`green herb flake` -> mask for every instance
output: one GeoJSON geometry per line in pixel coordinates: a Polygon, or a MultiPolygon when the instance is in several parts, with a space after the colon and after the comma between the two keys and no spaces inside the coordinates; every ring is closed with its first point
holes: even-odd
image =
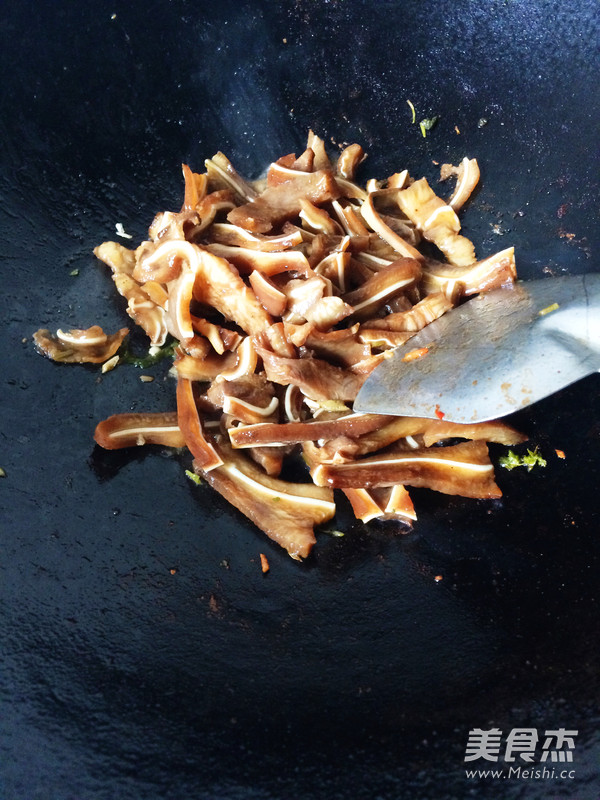
{"type": "Polygon", "coordinates": [[[79,275],[79,269],[77,268],[74,269],[69,272],[69,274],[70,276],[75,277],[79,275]]]}
{"type": "Polygon", "coordinates": [[[412,116],[411,122],[413,125],[416,121],[416,113],[415,108],[412,102],[411,102],[408,98],[406,102],[411,110],[412,116]]]}
{"type": "Polygon", "coordinates": [[[7,474],[4,468],[0,467],[0,478],[4,478],[7,477],[7,474]]]}
{"type": "Polygon", "coordinates": [[[202,480],[199,475],[198,475],[192,471],[186,469],[185,474],[191,481],[197,485],[201,485],[202,484],[202,480]]]}
{"type": "Polygon", "coordinates": [[[336,538],[340,538],[345,536],[345,532],[338,530],[328,530],[324,531],[324,532],[336,538]]]}
{"type": "Polygon", "coordinates": [[[174,338],[161,348],[154,347],[150,349],[147,355],[140,357],[131,352],[127,345],[119,352],[120,362],[132,365],[138,368],[145,369],[154,365],[161,361],[165,358],[173,356],[176,347],[178,343],[174,338]]]}
{"type": "Polygon", "coordinates": [[[433,129],[439,120],[439,116],[434,116],[429,118],[425,118],[420,121],[419,125],[422,135],[424,138],[427,136],[427,132],[433,129]]]}
{"type": "Polygon", "coordinates": [[[536,446],[535,450],[528,450],[526,455],[519,455],[510,449],[506,456],[501,457],[499,460],[500,465],[509,471],[517,467],[526,467],[529,472],[536,466],[545,467],[548,463],[541,455],[536,446]]]}

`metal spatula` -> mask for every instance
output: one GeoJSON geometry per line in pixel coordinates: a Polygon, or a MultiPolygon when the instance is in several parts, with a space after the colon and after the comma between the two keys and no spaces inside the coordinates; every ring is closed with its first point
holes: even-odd
{"type": "Polygon", "coordinates": [[[523,282],[476,296],[427,326],[373,371],[361,389],[354,404],[355,411],[436,418],[466,423],[490,420],[504,416],[544,398],[600,369],[600,273],[523,282]]]}

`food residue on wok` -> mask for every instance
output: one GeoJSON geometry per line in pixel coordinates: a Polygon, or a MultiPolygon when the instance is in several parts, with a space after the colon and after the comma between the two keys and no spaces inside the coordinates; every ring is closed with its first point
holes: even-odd
{"type": "MultiPolygon", "coordinates": [[[[367,375],[398,346],[469,296],[513,282],[517,278],[512,246],[478,261],[472,241],[462,235],[458,212],[480,180],[477,160],[465,158],[458,166],[442,165],[442,178],[456,177],[455,190],[447,200],[437,195],[425,178],[413,179],[405,168],[382,180],[373,178],[359,184],[354,176],[365,155],[361,146],[353,143],[331,160],[321,139],[310,131],[305,152],[283,156],[270,165],[265,178],[251,183],[240,176],[223,152],[206,161],[204,174],[183,165],[184,197],[180,212],[161,211],[151,223],[148,238],[134,250],[108,240],[93,251],[110,268],[117,291],[126,299],[128,316],[148,335],[154,360],[175,341],[173,375],[177,386],[173,406],[161,413],[117,413],[96,425],[95,441],[106,449],[155,444],[189,450],[192,469],[185,474],[209,484],[297,560],[307,557],[316,541],[314,529],[332,519],[336,511],[335,491],[345,494],[358,520],[394,520],[408,527],[417,517],[407,486],[476,498],[500,497],[486,443],[519,444],[527,438],[501,421],[464,425],[438,420],[354,413],[352,404],[367,375]],[[299,453],[306,464],[305,481],[287,480],[284,463],[299,453]]],[[[36,348],[55,361],[103,363],[109,369],[127,359],[125,327],[111,336],[95,325],[86,330],[35,333],[36,348]]]]}

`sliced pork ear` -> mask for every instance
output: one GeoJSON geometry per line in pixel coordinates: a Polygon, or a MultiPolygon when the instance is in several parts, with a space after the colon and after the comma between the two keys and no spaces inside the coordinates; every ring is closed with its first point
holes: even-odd
{"type": "Polygon", "coordinates": [[[191,229],[189,239],[193,241],[198,236],[204,231],[210,227],[220,212],[230,211],[235,208],[234,193],[227,189],[220,189],[206,195],[196,206],[197,224],[191,229]]]}
{"type": "Polygon", "coordinates": [[[200,359],[187,354],[180,348],[178,348],[174,368],[176,373],[179,377],[198,382],[212,381],[224,372],[234,369],[236,365],[236,353],[228,352],[223,355],[219,355],[215,353],[209,353],[200,359]]]}
{"type": "Polygon", "coordinates": [[[365,327],[372,329],[381,329],[400,332],[416,332],[421,330],[432,321],[439,318],[453,306],[452,302],[441,292],[429,295],[410,309],[406,311],[391,313],[380,319],[375,319],[365,322],[365,327]]]}
{"type": "Polygon", "coordinates": [[[369,232],[360,218],[355,207],[348,203],[344,203],[334,200],[332,203],[332,207],[338,219],[340,224],[346,235],[353,237],[357,236],[362,237],[368,236],[369,232]]]}
{"type": "Polygon", "coordinates": [[[409,220],[390,214],[380,213],[380,217],[383,223],[391,230],[399,236],[406,242],[412,246],[416,246],[420,244],[422,238],[419,232],[409,220]]]}
{"type": "Polygon", "coordinates": [[[166,310],[166,308],[168,301],[168,294],[164,286],[156,281],[150,280],[152,281],[147,281],[141,284],[142,289],[155,304],[166,310]]]}
{"type": "Polygon", "coordinates": [[[237,449],[259,446],[265,446],[289,443],[299,443],[309,441],[329,440],[339,436],[358,437],[377,429],[382,426],[387,418],[382,415],[357,414],[349,414],[326,420],[315,420],[303,422],[273,423],[261,423],[250,425],[243,425],[229,430],[229,436],[233,447],[237,449]]]}
{"type": "Polygon", "coordinates": [[[94,438],[97,444],[105,449],[113,450],[148,444],[153,444],[180,448],[185,446],[185,440],[179,427],[176,412],[166,412],[162,413],[125,413],[112,415],[98,424],[95,429],[94,438]]]}
{"type": "Polygon", "coordinates": [[[254,232],[267,233],[272,230],[273,226],[298,215],[301,209],[300,199],[304,198],[317,206],[336,198],[340,193],[331,170],[321,169],[310,173],[299,172],[291,170],[288,181],[273,186],[269,186],[255,199],[230,211],[227,217],[229,222],[254,232]]]}
{"type": "Polygon", "coordinates": [[[346,147],[341,153],[337,160],[336,169],[339,175],[348,180],[353,180],[358,166],[366,157],[363,148],[358,144],[354,143],[346,147]]]}
{"type": "Polygon", "coordinates": [[[54,336],[46,329],[41,329],[35,332],[33,337],[36,348],[39,352],[52,360],[63,363],[103,363],[114,356],[129,332],[127,328],[123,328],[113,335],[105,334],[102,328],[96,325],[86,329],[73,329],[65,332],[59,329],[54,336]]]}
{"type": "Polygon", "coordinates": [[[353,489],[347,488],[342,490],[350,502],[356,517],[365,523],[374,519],[398,521],[404,523],[403,532],[407,532],[416,516],[413,503],[405,487],[400,485],[389,488],[381,489],[353,489]]]}
{"type": "Polygon", "coordinates": [[[314,153],[313,170],[332,170],[332,165],[326,151],[324,140],[318,136],[310,129],[307,140],[307,149],[311,149],[314,153]]]}
{"type": "Polygon", "coordinates": [[[347,251],[343,252],[338,251],[329,254],[317,263],[314,269],[315,274],[319,275],[332,283],[340,293],[344,293],[349,289],[347,276],[351,262],[351,253],[347,251]]]}
{"type": "Polygon", "coordinates": [[[399,191],[397,195],[397,201],[400,208],[422,233],[425,238],[435,244],[444,254],[450,263],[459,266],[466,266],[474,263],[476,259],[474,247],[470,240],[459,234],[461,228],[459,220],[453,208],[446,203],[434,193],[426,179],[423,178],[414,182],[406,188],[399,191]]]}
{"type": "Polygon", "coordinates": [[[227,189],[232,191],[243,201],[250,201],[257,196],[256,190],[246,181],[239,175],[229,160],[221,151],[205,161],[205,165],[209,179],[219,189],[227,189]]]}
{"type": "Polygon", "coordinates": [[[422,274],[420,264],[417,260],[410,258],[401,258],[376,273],[360,287],[353,291],[344,295],[344,299],[352,308],[352,319],[364,319],[370,316],[392,298],[404,291],[418,280],[422,274]]]}
{"type": "Polygon", "coordinates": [[[335,364],[345,367],[351,367],[372,355],[369,344],[360,343],[357,338],[358,325],[337,330],[322,332],[315,328],[305,337],[304,346],[318,358],[325,358],[335,364]]]}
{"type": "Polygon", "coordinates": [[[304,198],[300,198],[300,210],[299,215],[305,225],[311,230],[319,234],[338,235],[343,232],[341,228],[324,209],[320,208],[304,198]]]}
{"type": "Polygon", "coordinates": [[[136,263],[136,251],[133,251],[116,242],[108,241],[96,247],[93,251],[97,258],[108,266],[113,274],[122,273],[132,276],[136,263]]]}
{"type": "Polygon", "coordinates": [[[294,153],[289,154],[270,164],[267,173],[267,186],[272,187],[287,182],[292,177],[294,172],[302,172],[307,173],[313,171],[314,159],[314,152],[308,149],[297,159],[294,153]]]}
{"type": "Polygon", "coordinates": [[[187,237],[186,233],[198,222],[197,216],[194,212],[188,211],[184,211],[177,213],[167,211],[157,213],[148,230],[149,239],[151,243],[156,243],[162,239],[185,240],[187,237]]]}
{"type": "MultiPolygon", "coordinates": [[[[379,425],[348,437],[347,433],[341,433],[334,437],[319,437],[323,439],[328,438],[320,448],[312,453],[316,462],[325,463],[337,463],[362,457],[402,442],[401,449],[416,449],[422,446],[429,447],[445,440],[458,438],[493,442],[510,446],[526,441],[527,437],[511,427],[500,421],[470,424],[454,423],[416,417],[386,417],[379,425]]],[[[245,435],[240,430],[239,436],[245,435]]]]}
{"type": "Polygon", "coordinates": [[[165,342],[168,331],[165,310],[154,302],[150,297],[132,277],[124,273],[113,274],[113,280],[118,292],[128,301],[127,313],[148,335],[152,345],[162,346],[165,342]]]}
{"type": "Polygon", "coordinates": [[[315,154],[313,150],[307,147],[303,153],[291,163],[291,168],[300,171],[304,171],[308,172],[313,171],[314,167],[315,154]]]}
{"type": "Polygon", "coordinates": [[[382,216],[376,209],[374,203],[375,198],[382,195],[385,196],[391,191],[398,197],[398,191],[389,189],[376,191],[369,193],[361,207],[361,213],[363,218],[373,231],[376,233],[398,253],[402,256],[422,260],[423,256],[414,246],[407,241],[383,220],[382,216]]]}
{"type": "Polygon", "coordinates": [[[352,312],[351,307],[340,297],[333,295],[323,297],[307,310],[305,316],[308,321],[314,324],[315,328],[322,330],[327,330],[349,316],[352,312]]]}
{"type": "Polygon", "coordinates": [[[402,484],[432,489],[443,493],[474,498],[499,498],[502,493],[494,481],[493,465],[490,461],[486,444],[480,441],[470,441],[446,447],[425,448],[409,451],[380,454],[354,461],[337,464],[319,464],[310,469],[315,485],[336,488],[374,488],[402,484]]]}
{"type": "Polygon", "coordinates": [[[387,188],[391,189],[393,188],[398,189],[402,189],[406,187],[409,182],[409,175],[408,170],[405,169],[400,172],[392,174],[387,180],[386,183],[387,188]]]}
{"type": "Polygon", "coordinates": [[[182,262],[190,259],[188,253],[192,245],[183,240],[166,239],[155,242],[143,242],[136,252],[136,263],[132,276],[139,283],[155,281],[161,284],[165,284],[176,279],[180,275],[182,262]]]}
{"type": "Polygon", "coordinates": [[[285,448],[277,447],[263,447],[259,448],[251,448],[248,452],[253,461],[259,465],[269,477],[279,477],[283,466],[284,457],[289,454],[289,448],[285,448]]]}
{"type": "Polygon", "coordinates": [[[180,342],[179,349],[196,360],[204,360],[215,349],[209,340],[203,336],[195,335],[191,338],[180,342]]]}
{"type": "Polygon", "coordinates": [[[273,385],[263,376],[252,374],[230,381],[219,378],[213,381],[206,394],[207,399],[216,408],[221,408],[224,412],[232,417],[245,423],[273,422],[278,419],[279,402],[275,394],[273,385]]]}
{"type": "Polygon", "coordinates": [[[207,174],[202,174],[194,173],[187,164],[182,164],[182,171],[184,179],[185,191],[182,212],[193,212],[200,201],[206,196],[208,184],[208,178],[207,174]]]}
{"type": "Polygon", "coordinates": [[[306,280],[302,279],[292,279],[282,288],[287,297],[287,309],[284,321],[300,324],[306,321],[311,322],[320,329],[328,329],[352,313],[352,308],[342,298],[332,295],[332,287],[330,282],[321,276],[315,274],[306,280]]]}
{"type": "Polygon", "coordinates": [[[206,337],[217,354],[222,354],[226,351],[235,351],[241,343],[243,337],[235,331],[215,324],[192,314],[191,321],[193,330],[199,334],[206,337]]]}
{"type": "Polygon", "coordinates": [[[249,375],[255,372],[258,360],[252,337],[249,336],[244,338],[235,351],[235,363],[229,368],[224,368],[220,376],[227,380],[235,380],[249,375]]]}
{"type": "Polygon", "coordinates": [[[195,249],[195,260],[189,264],[196,274],[193,294],[195,300],[214,307],[248,334],[255,334],[271,323],[270,317],[250,287],[246,285],[234,267],[224,259],[202,248],[192,245],[195,249]]]}
{"type": "Polygon", "coordinates": [[[303,273],[308,273],[310,269],[309,263],[305,255],[297,250],[289,250],[277,252],[266,252],[253,249],[226,245],[216,243],[206,244],[206,250],[225,259],[239,269],[244,275],[256,271],[269,276],[291,271],[303,273]]]}
{"type": "Polygon", "coordinates": [[[381,489],[373,490],[374,495],[377,500],[384,511],[384,520],[392,519],[401,521],[410,526],[417,518],[413,502],[406,487],[401,484],[381,489]]]}
{"type": "Polygon", "coordinates": [[[405,487],[400,484],[393,487],[367,490],[362,488],[356,489],[347,488],[342,490],[350,502],[356,517],[365,523],[376,518],[383,520],[393,520],[404,523],[403,532],[407,532],[416,517],[415,509],[409,494],[405,487]]]}
{"type": "Polygon", "coordinates": [[[424,445],[427,447],[447,439],[462,438],[473,440],[481,440],[510,446],[526,442],[528,437],[500,420],[470,424],[454,423],[442,420],[424,419],[422,432],[424,445]]]}
{"type": "Polygon", "coordinates": [[[271,315],[279,317],[284,314],[287,304],[287,298],[285,294],[281,292],[269,277],[258,270],[255,270],[249,274],[249,282],[258,299],[267,312],[271,315]]]}
{"type": "Polygon", "coordinates": [[[371,491],[361,488],[344,488],[342,491],[349,501],[352,507],[355,517],[365,523],[377,518],[381,518],[385,515],[383,509],[375,499],[371,491]]]}
{"type": "Polygon", "coordinates": [[[210,232],[210,241],[215,243],[265,252],[281,252],[302,244],[302,233],[298,230],[272,236],[268,236],[252,233],[238,226],[227,223],[213,223],[210,232]]]}
{"type": "Polygon", "coordinates": [[[514,247],[510,247],[467,267],[458,267],[428,259],[423,269],[423,287],[426,292],[442,291],[447,295],[455,292],[458,285],[460,293],[468,296],[479,292],[488,291],[514,283],[517,277],[514,251],[514,247]]]}
{"type": "Polygon", "coordinates": [[[477,160],[464,157],[460,164],[456,167],[450,164],[442,164],[440,171],[440,180],[445,181],[454,174],[456,177],[456,184],[453,192],[451,196],[448,200],[448,204],[455,210],[460,209],[469,198],[478,183],[480,176],[480,172],[477,160]]]}
{"type": "Polygon", "coordinates": [[[209,484],[271,538],[286,550],[293,559],[300,560],[307,557],[316,541],[314,527],[332,519],[335,513],[335,505],[332,491],[306,483],[292,483],[268,476],[249,459],[222,444],[219,448],[223,464],[207,473],[196,461],[193,468],[207,480],[209,484]]]}
{"type": "Polygon", "coordinates": [[[177,383],[177,414],[178,426],[183,436],[185,443],[199,465],[206,471],[214,469],[222,464],[222,460],[212,444],[206,438],[202,429],[202,424],[194,396],[192,382],[179,376],[177,383]]]}
{"type": "Polygon", "coordinates": [[[263,346],[257,344],[256,349],[262,360],[267,377],[275,383],[283,386],[292,385],[298,386],[304,395],[316,401],[353,401],[366,378],[367,374],[355,374],[348,370],[342,369],[320,359],[308,359],[286,358],[279,357],[263,346]]]}
{"type": "Polygon", "coordinates": [[[297,358],[297,351],[292,340],[288,335],[285,323],[277,322],[265,329],[257,340],[257,341],[277,355],[286,358],[297,358]]]}

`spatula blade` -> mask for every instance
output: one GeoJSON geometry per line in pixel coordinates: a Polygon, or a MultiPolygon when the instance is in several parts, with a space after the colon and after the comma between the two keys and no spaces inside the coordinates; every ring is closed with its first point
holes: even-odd
{"type": "Polygon", "coordinates": [[[374,370],[361,389],[354,404],[355,411],[436,418],[441,417],[449,421],[468,423],[490,420],[510,414],[555,392],[600,369],[600,273],[546,279],[520,283],[479,295],[430,324],[374,370]],[[428,347],[426,355],[414,360],[404,360],[407,353],[428,347]]]}

